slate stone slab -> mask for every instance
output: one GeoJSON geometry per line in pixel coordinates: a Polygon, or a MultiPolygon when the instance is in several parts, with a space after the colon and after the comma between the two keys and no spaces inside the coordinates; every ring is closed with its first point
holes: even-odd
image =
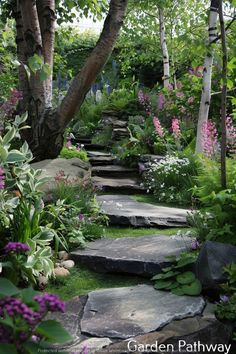
{"type": "Polygon", "coordinates": [[[157,206],[150,204],[146,203],[138,202],[134,200],[129,196],[123,195],[106,195],[97,197],[99,202],[100,202],[102,210],[108,215],[110,220],[110,224],[119,225],[127,225],[135,227],[157,227],[161,226],[170,227],[182,227],[187,226],[187,222],[186,217],[189,210],[177,208],[157,206]]]}
{"type": "Polygon", "coordinates": [[[156,291],[152,286],[143,285],[132,287],[100,290],[89,293],[82,320],[81,321],[81,332],[93,336],[125,339],[154,331],[164,326],[174,320],[190,317],[201,314],[205,305],[205,301],[200,297],[177,296],[167,292],[156,291]]]}
{"type": "Polygon", "coordinates": [[[144,276],[151,276],[160,272],[162,267],[168,264],[167,256],[178,255],[187,249],[191,242],[191,238],[172,237],[159,235],[154,236],[132,237],[112,239],[107,239],[105,238],[88,243],[85,249],[79,249],[72,252],[71,256],[74,260],[86,265],[96,271],[101,272],[114,272],[132,274],[144,276]]]}
{"type": "Polygon", "coordinates": [[[93,166],[105,165],[108,165],[113,164],[116,160],[117,159],[113,156],[93,156],[92,158],[91,156],[89,160],[90,162],[93,166]]]}
{"type": "Polygon", "coordinates": [[[124,178],[109,178],[99,177],[97,176],[92,178],[92,180],[95,186],[103,188],[106,191],[115,191],[113,190],[120,191],[125,191],[128,193],[134,193],[142,191],[144,191],[143,187],[141,187],[139,182],[137,178],[132,177],[124,178]]]}
{"type": "MultiPolygon", "coordinates": [[[[146,346],[151,349],[145,351],[145,353],[153,353],[156,348],[155,346],[157,342],[159,346],[162,344],[166,346],[169,345],[173,345],[174,349],[174,353],[183,353],[185,352],[184,348],[179,349],[179,341],[181,340],[191,345],[193,345],[199,341],[202,345],[213,345],[217,344],[228,345],[232,334],[233,326],[224,324],[216,319],[214,315],[210,315],[204,311],[202,316],[197,316],[176,321],[173,321],[160,330],[132,338],[132,341],[129,345],[129,340],[124,341],[109,345],[109,346],[101,351],[99,350],[95,353],[100,354],[114,353],[119,354],[127,354],[131,352],[136,354],[140,354],[140,350],[135,350],[135,345],[146,346]]],[[[201,349],[197,351],[197,354],[204,354],[207,352],[201,349]]],[[[173,353],[169,349],[168,353],[173,353]]],[[[191,351],[192,353],[196,353],[196,351],[191,351]]]]}
{"type": "Polygon", "coordinates": [[[114,177],[119,176],[119,177],[123,176],[123,177],[127,176],[130,177],[131,175],[133,176],[138,173],[137,169],[129,168],[118,165],[109,165],[105,166],[94,166],[92,169],[92,176],[109,177],[114,177]]]}
{"type": "Polygon", "coordinates": [[[112,155],[110,153],[102,151],[87,151],[88,156],[91,157],[111,157],[112,155]]]}
{"type": "Polygon", "coordinates": [[[196,271],[197,275],[203,286],[207,289],[218,289],[220,284],[224,283],[227,279],[226,275],[224,272],[224,267],[228,264],[232,263],[236,263],[236,247],[232,245],[218,242],[210,241],[206,241],[201,249],[199,256],[196,263],[196,271]]]}

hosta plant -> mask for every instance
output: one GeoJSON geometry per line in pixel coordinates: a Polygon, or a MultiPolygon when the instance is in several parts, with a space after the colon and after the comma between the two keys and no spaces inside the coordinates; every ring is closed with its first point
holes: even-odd
{"type": "Polygon", "coordinates": [[[162,269],[162,273],[155,275],[152,279],[155,283],[154,287],[158,290],[167,290],[171,291],[174,295],[183,295],[196,296],[200,294],[202,290],[202,287],[200,282],[192,271],[187,270],[186,267],[194,264],[196,260],[196,253],[183,254],[177,257],[171,257],[170,260],[174,263],[169,266],[162,269]]]}

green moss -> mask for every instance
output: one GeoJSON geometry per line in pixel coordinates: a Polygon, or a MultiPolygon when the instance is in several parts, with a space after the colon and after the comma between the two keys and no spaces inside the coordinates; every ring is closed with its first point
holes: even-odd
{"type": "Polygon", "coordinates": [[[49,293],[57,294],[60,298],[64,300],[68,300],[76,296],[86,294],[94,290],[106,288],[122,287],[131,286],[147,283],[150,284],[149,280],[141,277],[127,275],[107,274],[96,273],[83,267],[82,265],[71,270],[71,274],[67,277],[63,278],[60,280],[55,280],[51,281],[45,291],[49,293]]]}
{"type": "Polygon", "coordinates": [[[72,148],[73,149],[69,149],[65,147],[63,147],[60,153],[59,157],[67,159],[74,158],[78,158],[84,161],[88,161],[88,159],[87,152],[84,150],[80,150],[80,151],[76,149],[72,148]]]}

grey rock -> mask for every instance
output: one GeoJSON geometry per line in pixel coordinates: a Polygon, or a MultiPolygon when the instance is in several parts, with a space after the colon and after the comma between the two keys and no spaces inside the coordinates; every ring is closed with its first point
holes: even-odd
{"type": "Polygon", "coordinates": [[[79,341],[78,343],[66,348],[68,352],[68,348],[69,350],[69,352],[74,353],[81,353],[81,354],[85,352],[85,348],[88,349],[89,354],[91,354],[95,353],[99,350],[104,349],[102,348],[106,347],[112,343],[112,341],[108,338],[99,338],[93,337],[84,340],[81,342],[79,341]]]}
{"type": "Polygon", "coordinates": [[[127,176],[136,175],[137,173],[137,169],[129,168],[122,166],[112,164],[114,165],[100,166],[94,166],[92,169],[92,176],[108,177],[112,177],[111,178],[119,176],[119,177],[124,176],[124,177],[127,176]]]}
{"type": "Polygon", "coordinates": [[[202,313],[206,302],[200,297],[177,296],[170,293],[155,290],[152,286],[143,285],[133,287],[121,288],[93,291],[88,296],[88,300],[84,309],[84,314],[81,323],[81,332],[90,335],[100,337],[119,338],[124,339],[151,332],[161,328],[172,321],[194,316],[202,313]]]}
{"type": "Polygon", "coordinates": [[[236,247],[232,245],[211,241],[206,241],[201,249],[199,256],[196,263],[196,273],[204,288],[209,289],[219,289],[219,285],[225,282],[227,278],[223,268],[228,264],[232,263],[236,263],[236,247]]]}
{"type": "Polygon", "coordinates": [[[65,174],[68,178],[68,180],[76,184],[80,180],[85,178],[89,178],[91,175],[90,168],[89,164],[77,158],[66,159],[62,158],[53,159],[53,160],[49,159],[34,163],[31,164],[31,167],[35,169],[41,169],[42,171],[41,177],[49,177],[50,179],[43,187],[44,190],[53,189],[55,186],[55,178],[60,171],[64,171],[65,174]]]}
{"type": "Polygon", "coordinates": [[[191,238],[172,237],[159,235],[153,235],[155,236],[132,237],[113,239],[101,239],[87,244],[85,249],[79,249],[71,252],[70,257],[79,262],[99,272],[114,272],[132,274],[144,276],[151,276],[160,272],[162,267],[168,264],[167,256],[175,255],[179,255],[181,252],[186,251],[191,243],[191,238]]]}
{"type": "Polygon", "coordinates": [[[59,251],[58,254],[58,258],[63,261],[63,260],[67,260],[69,256],[69,255],[66,251],[62,250],[64,251],[59,251]]]}
{"type": "MultiPolygon", "coordinates": [[[[172,322],[159,331],[141,335],[131,339],[132,343],[129,349],[129,340],[124,341],[110,345],[102,351],[98,350],[96,354],[106,354],[108,353],[125,354],[131,353],[130,348],[134,354],[140,354],[140,351],[136,350],[133,344],[140,345],[145,345],[152,346],[149,350],[145,350],[145,353],[150,353],[154,352],[156,343],[157,341],[159,346],[162,344],[166,346],[169,345],[173,345],[174,349],[174,353],[181,353],[185,352],[183,347],[181,352],[179,349],[179,341],[181,340],[192,346],[199,341],[202,345],[212,345],[219,344],[228,345],[232,334],[232,326],[227,324],[223,324],[214,317],[210,318],[204,315],[202,316],[197,316],[172,322]]],[[[207,352],[200,348],[200,350],[191,350],[192,353],[203,354],[207,352]]],[[[164,352],[167,353],[173,353],[172,349],[164,352]]]]}
{"type": "Polygon", "coordinates": [[[165,157],[165,156],[158,155],[144,154],[146,155],[142,155],[139,160],[140,162],[147,163],[157,162],[165,157]]]}
{"type": "Polygon", "coordinates": [[[121,191],[129,193],[137,193],[143,190],[144,190],[140,185],[140,184],[137,178],[132,177],[128,178],[105,178],[96,176],[91,178],[93,182],[96,187],[102,188],[106,191],[121,191]]]}
{"type": "Polygon", "coordinates": [[[136,227],[157,227],[161,226],[170,227],[182,227],[187,226],[187,222],[186,217],[189,210],[177,208],[157,206],[150,204],[146,203],[138,202],[134,200],[130,197],[125,195],[105,195],[97,197],[99,202],[100,202],[102,210],[108,215],[111,224],[118,225],[128,225],[136,227]]]}
{"type": "Polygon", "coordinates": [[[109,153],[101,151],[87,151],[88,156],[91,157],[110,157],[113,156],[109,153]]]}
{"type": "Polygon", "coordinates": [[[93,156],[92,158],[91,156],[89,160],[93,167],[94,166],[105,165],[109,165],[115,163],[116,159],[116,157],[112,156],[93,156]]]}
{"type": "Polygon", "coordinates": [[[71,342],[67,344],[70,345],[84,338],[81,334],[80,327],[80,321],[82,317],[85,304],[87,300],[87,297],[83,296],[84,297],[76,297],[71,300],[66,302],[65,311],[65,313],[55,312],[48,315],[47,314],[47,319],[51,319],[56,320],[61,323],[64,328],[68,331],[73,338],[71,342]]]}
{"type": "Polygon", "coordinates": [[[64,268],[69,270],[69,269],[73,268],[75,264],[73,260],[66,260],[61,263],[61,264],[64,268]]]}

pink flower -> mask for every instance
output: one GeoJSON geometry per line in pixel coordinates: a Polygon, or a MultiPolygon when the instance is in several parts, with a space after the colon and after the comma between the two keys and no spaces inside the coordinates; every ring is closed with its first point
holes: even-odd
{"type": "Polygon", "coordinates": [[[141,89],[138,93],[138,98],[139,102],[143,107],[148,114],[151,114],[151,102],[149,96],[145,94],[141,89]]]}
{"type": "Polygon", "coordinates": [[[227,147],[229,151],[229,153],[234,154],[236,153],[236,129],[233,125],[233,122],[231,117],[229,116],[227,117],[226,118],[226,125],[227,143],[227,147]]]}
{"type": "Polygon", "coordinates": [[[180,98],[184,96],[184,93],[182,92],[176,92],[176,97],[180,98]]]}
{"type": "Polygon", "coordinates": [[[181,90],[183,86],[183,84],[182,83],[178,81],[176,85],[177,87],[177,89],[181,90]]]}
{"type": "Polygon", "coordinates": [[[67,140],[66,144],[66,148],[71,148],[72,147],[72,143],[70,139],[68,140],[67,140]]]}
{"type": "Polygon", "coordinates": [[[159,120],[157,117],[154,117],[153,119],[153,123],[156,131],[158,135],[162,138],[164,137],[164,132],[159,120]]]}
{"type": "Polygon", "coordinates": [[[194,101],[194,97],[190,96],[192,97],[189,97],[187,102],[188,104],[192,104],[194,101]]]}
{"type": "Polygon", "coordinates": [[[158,98],[158,110],[160,111],[164,109],[166,98],[165,100],[165,95],[163,93],[159,93],[158,98]]]}
{"type": "Polygon", "coordinates": [[[169,84],[168,87],[167,87],[169,91],[173,91],[173,85],[171,84],[169,84]]]}
{"type": "Polygon", "coordinates": [[[180,124],[178,119],[177,118],[173,118],[172,121],[172,132],[175,139],[179,139],[181,135],[180,124]]]}
{"type": "Polygon", "coordinates": [[[219,147],[218,140],[218,135],[217,130],[215,124],[212,120],[208,120],[208,122],[203,123],[202,128],[202,144],[203,152],[208,158],[212,158],[216,153],[218,150],[218,145],[219,147]]]}

